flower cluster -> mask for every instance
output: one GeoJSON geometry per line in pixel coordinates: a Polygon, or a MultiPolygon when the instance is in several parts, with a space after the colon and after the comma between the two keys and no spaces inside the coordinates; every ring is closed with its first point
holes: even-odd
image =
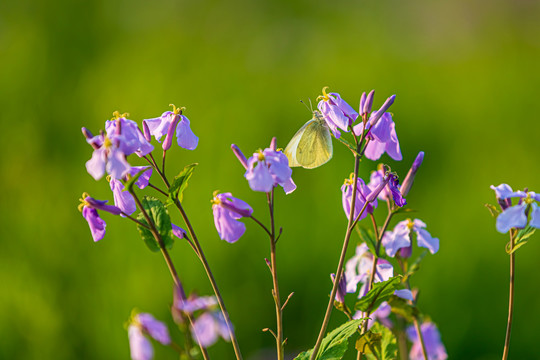
{"type": "Polygon", "coordinates": [[[536,202],[540,202],[540,194],[536,194],[535,192],[521,191],[516,191],[514,192],[510,186],[506,184],[502,184],[496,187],[492,185],[491,188],[495,191],[497,199],[503,211],[497,218],[496,227],[499,232],[504,233],[508,232],[512,228],[524,228],[528,225],[535,228],[540,228],[540,209],[536,202]],[[515,205],[512,205],[512,198],[517,198],[519,202],[515,205]],[[527,219],[530,212],[530,221],[527,219]]]}

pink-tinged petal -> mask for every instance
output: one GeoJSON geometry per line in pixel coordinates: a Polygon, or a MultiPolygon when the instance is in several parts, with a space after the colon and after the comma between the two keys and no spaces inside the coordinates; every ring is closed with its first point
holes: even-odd
{"type": "Polygon", "coordinates": [[[405,220],[397,224],[392,232],[386,231],[383,237],[382,243],[386,250],[388,256],[394,257],[399,249],[409,247],[411,244],[410,235],[410,231],[407,225],[409,221],[405,220]]]}
{"type": "Polygon", "coordinates": [[[526,204],[520,204],[508,208],[501,213],[497,218],[496,223],[496,227],[499,232],[504,233],[508,232],[512,228],[524,228],[527,223],[527,217],[525,214],[526,204]]]}
{"type": "Polygon", "coordinates": [[[124,185],[118,180],[111,178],[110,187],[113,192],[115,206],[122,210],[125,214],[129,215],[133,214],[136,210],[136,204],[134,199],[132,195],[128,192],[124,190],[124,185]]]}
{"type": "Polygon", "coordinates": [[[399,143],[395,129],[395,123],[392,122],[391,127],[391,134],[390,139],[391,140],[386,143],[386,151],[391,158],[396,161],[401,161],[403,157],[402,156],[399,143]]]}
{"type": "Polygon", "coordinates": [[[101,179],[105,173],[106,163],[107,163],[105,149],[101,148],[94,151],[90,160],[86,162],[86,168],[88,173],[96,180],[101,179]]]}
{"type": "Polygon", "coordinates": [[[368,144],[366,148],[365,154],[366,158],[371,159],[369,160],[375,161],[379,159],[385,151],[386,147],[386,144],[378,141],[379,140],[372,139],[368,144]]]}
{"type": "Polygon", "coordinates": [[[287,195],[291,193],[296,190],[297,187],[292,178],[290,178],[284,182],[281,184],[280,184],[283,188],[285,192],[287,195]]]}
{"type": "Polygon", "coordinates": [[[89,224],[90,229],[94,242],[96,242],[100,240],[104,237],[105,233],[106,223],[99,216],[96,210],[92,208],[85,206],[82,211],[83,216],[89,224]]]}
{"type": "Polygon", "coordinates": [[[414,297],[410,289],[401,289],[401,290],[397,290],[394,292],[394,296],[395,295],[406,300],[414,301],[414,297]]]}
{"type": "Polygon", "coordinates": [[[125,156],[122,152],[115,148],[111,148],[110,151],[106,167],[106,171],[115,179],[122,179],[129,171],[131,167],[127,161],[126,162],[125,156]]]}
{"type": "Polygon", "coordinates": [[[154,353],[152,345],[150,341],[145,337],[140,328],[136,325],[131,324],[128,329],[128,333],[130,346],[131,360],[149,360],[153,359],[154,353]]]}
{"type": "Polygon", "coordinates": [[[269,192],[273,189],[274,185],[274,181],[267,166],[263,161],[259,161],[255,167],[249,169],[245,174],[246,179],[247,179],[251,189],[255,191],[269,192]]]}
{"type": "Polygon", "coordinates": [[[150,134],[154,136],[159,143],[161,138],[161,137],[167,134],[169,126],[173,119],[174,113],[170,111],[165,111],[161,116],[161,117],[149,119],[145,119],[144,121],[147,125],[150,131],[150,134]]]}
{"type": "Polygon", "coordinates": [[[393,275],[393,266],[387,261],[383,259],[379,259],[377,262],[375,278],[374,276],[374,282],[381,282],[389,280],[393,275]]]}
{"type": "Polygon", "coordinates": [[[318,105],[319,110],[323,116],[328,126],[336,138],[340,138],[340,131],[338,130],[338,126],[333,120],[330,116],[326,116],[326,115],[330,110],[330,106],[326,101],[322,100],[321,100],[318,105]]]}
{"type": "Polygon", "coordinates": [[[169,125],[165,139],[162,145],[162,149],[165,151],[169,150],[172,144],[172,140],[174,135],[175,129],[180,120],[180,115],[174,115],[172,120],[169,125]]]}
{"type": "Polygon", "coordinates": [[[429,250],[431,254],[435,254],[439,249],[439,240],[438,238],[434,238],[424,229],[418,229],[417,234],[417,242],[419,247],[421,247],[425,248],[429,250]]]}
{"type": "Polygon", "coordinates": [[[168,329],[166,325],[162,322],[154,318],[151,314],[145,313],[141,313],[136,315],[134,320],[140,324],[145,332],[155,340],[159,342],[164,345],[170,345],[171,341],[168,329]]]}
{"type": "Polygon", "coordinates": [[[536,228],[540,228],[540,209],[537,205],[537,204],[534,203],[530,206],[532,207],[531,214],[531,219],[529,223],[529,225],[536,228]]]}
{"type": "MultiPolygon", "coordinates": [[[[424,342],[429,360],[446,360],[448,357],[446,350],[443,344],[437,327],[431,323],[425,323],[420,326],[424,342]]],[[[407,335],[413,343],[409,356],[410,356],[410,360],[425,360],[422,351],[422,346],[419,340],[415,327],[412,326],[407,329],[407,335]]]]}
{"type": "Polygon", "coordinates": [[[346,125],[352,124],[358,117],[359,116],[357,112],[345,101],[344,101],[338,93],[329,93],[330,97],[332,98],[332,102],[336,105],[343,114],[350,119],[348,124],[346,125]]]}
{"type": "Polygon", "coordinates": [[[188,150],[193,150],[197,147],[199,139],[192,131],[190,127],[190,123],[187,117],[181,115],[182,120],[178,124],[176,128],[177,143],[181,147],[188,150]]]}
{"type": "MultiPolygon", "coordinates": [[[[371,133],[377,141],[385,143],[391,141],[391,126],[393,123],[390,113],[384,113],[380,120],[375,124],[371,130],[371,133]]],[[[372,117],[374,116],[372,113],[372,117]]]]}
{"type": "Polygon", "coordinates": [[[221,239],[226,241],[230,243],[235,243],[244,233],[247,227],[243,223],[233,218],[231,211],[221,206],[217,205],[213,205],[214,222],[219,235],[221,239]]]}
{"type": "Polygon", "coordinates": [[[220,205],[227,209],[231,212],[231,216],[236,219],[239,219],[243,217],[249,217],[254,212],[251,206],[243,200],[233,197],[231,193],[223,193],[216,195],[216,198],[220,200],[221,204],[220,205]]]}
{"type": "Polygon", "coordinates": [[[217,341],[218,337],[218,333],[215,320],[211,314],[207,312],[200,315],[193,325],[192,330],[192,334],[194,339],[203,347],[208,347],[212,345],[217,341]]]}
{"type": "Polygon", "coordinates": [[[427,226],[424,222],[418,219],[414,219],[413,222],[414,225],[413,228],[416,231],[420,230],[418,229],[426,228],[427,226]]]}

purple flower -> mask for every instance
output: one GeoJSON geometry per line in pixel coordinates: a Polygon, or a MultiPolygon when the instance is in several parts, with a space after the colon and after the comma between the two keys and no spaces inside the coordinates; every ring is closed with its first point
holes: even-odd
{"type": "Polygon", "coordinates": [[[227,324],[221,312],[217,311],[212,311],[210,312],[205,312],[198,317],[194,323],[192,329],[192,335],[199,343],[203,347],[208,347],[213,345],[217,340],[220,335],[225,341],[230,341],[230,336],[227,324]]]}
{"type": "MultiPolygon", "coordinates": [[[[338,303],[342,303],[343,304],[345,302],[344,298],[346,293],[347,287],[347,282],[345,273],[343,273],[340,280],[336,294],[335,299],[338,303]]],[[[335,275],[334,273],[330,274],[330,275],[332,283],[335,283],[335,275]]]]}
{"type": "Polygon", "coordinates": [[[172,225],[172,230],[174,235],[180,239],[183,239],[186,235],[187,234],[185,230],[181,228],[174,224],[170,224],[172,225]]]}
{"type": "Polygon", "coordinates": [[[410,232],[413,231],[417,234],[417,242],[418,246],[426,248],[434,255],[439,249],[439,238],[434,238],[425,230],[426,224],[417,218],[413,221],[408,219],[398,223],[395,227],[393,231],[386,231],[383,237],[382,242],[388,256],[394,257],[398,250],[403,248],[407,248],[411,246],[410,232]]]}
{"type": "Polygon", "coordinates": [[[164,345],[169,345],[171,341],[168,330],[165,324],[155,319],[151,314],[145,313],[140,313],[133,316],[132,321],[128,329],[128,333],[130,345],[131,357],[134,360],[151,360],[153,357],[153,350],[151,342],[144,336],[147,335],[164,345]]]}
{"type": "MultiPolygon", "coordinates": [[[[113,192],[114,202],[117,207],[121,209],[123,213],[130,215],[134,213],[137,209],[135,200],[129,192],[125,190],[124,184],[119,180],[115,179],[111,177],[109,180],[111,189],[113,192]]],[[[138,167],[133,167],[127,172],[131,176],[135,176],[138,172],[144,171],[144,173],[136,180],[135,184],[141,189],[145,188],[148,185],[150,177],[152,173],[152,168],[148,166],[140,166],[138,167]]],[[[126,215],[121,214],[122,217],[126,215]]]]}
{"type": "Polygon", "coordinates": [[[153,170],[150,166],[133,166],[129,171],[129,175],[132,177],[136,176],[139,172],[143,172],[135,182],[135,185],[141,189],[143,189],[147,186],[149,185],[149,181],[152,174],[153,170]]]}
{"type": "MultiPolygon", "coordinates": [[[[361,178],[357,178],[357,188],[354,213],[355,220],[359,215],[367,200],[372,191],[364,182],[361,178]]],[[[349,219],[352,200],[354,176],[355,175],[351,174],[350,178],[345,180],[345,181],[341,188],[342,194],[342,201],[344,210],[347,217],[349,219]]],[[[365,210],[360,216],[359,220],[360,220],[366,217],[368,213],[372,213],[377,206],[377,200],[375,197],[372,202],[368,202],[365,210]]]]}
{"type": "Polygon", "coordinates": [[[496,225],[497,230],[502,233],[506,233],[512,228],[524,228],[527,224],[528,219],[527,216],[530,211],[531,217],[528,225],[540,229],[540,209],[534,201],[540,201],[540,195],[533,192],[518,191],[514,192],[510,186],[506,184],[502,184],[496,187],[492,185],[491,188],[495,191],[497,199],[503,211],[497,218],[496,225]],[[512,206],[512,198],[518,198],[519,200],[517,205],[512,206]]]}
{"type": "Polygon", "coordinates": [[[91,159],[86,164],[87,171],[95,180],[99,180],[106,172],[116,179],[122,179],[127,173],[131,167],[126,160],[126,157],[120,148],[120,138],[116,137],[110,138],[106,135],[105,136],[101,134],[86,140],[94,149],[91,159]]]}
{"type": "Polygon", "coordinates": [[[323,95],[318,98],[322,100],[318,104],[318,108],[322,114],[328,126],[336,138],[340,137],[340,133],[339,128],[346,132],[349,132],[349,127],[358,117],[358,113],[348,104],[342,99],[338,93],[331,93],[327,94],[326,91],[329,87],[324,87],[322,90],[323,95]]]}
{"type": "MultiPolygon", "coordinates": [[[[347,261],[345,268],[345,274],[347,281],[347,293],[355,293],[357,289],[357,284],[361,282],[363,285],[359,293],[359,298],[363,297],[367,292],[367,284],[370,278],[373,265],[373,256],[370,252],[366,244],[362,243],[361,245],[357,246],[355,255],[347,261]]],[[[389,262],[383,259],[378,259],[376,267],[376,271],[374,277],[374,282],[381,282],[390,279],[393,275],[393,267],[389,262]]]]}
{"type": "MultiPolygon", "coordinates": [[[[371,160],[377,160],[386,152],[393,159],[397,161],[402,160],[402,156],[395,128],[395,124],[392,119],[392,115],[388,113],[379,114],[375,112],[371,114],[369,124],[374,124],[371,127],[367,137],[370,140],[366,147],[365,156],[371,160]]],[[[360,123],[354,127],[354,133],[358,136],[362,134],[364,130],[364,123],[360,123]]]]}
{"type": "MultiPolygon", "coordinates": [[[[428,360],[445,360],[448,356],[443,343],[442,343],[440,334],[435,324],[427,322],[421,325],[421,331],[427,353],[428,360]]],[[[414,326],[410,326],[407,330],[407,334],[409,338],[413,343],[410,353],[410,360],[423,360],[422,347],[420,341],[419,341],[417,332],[414,326]]]]}
{"type": "Polygon", "coordinates": [[[117,206],[106,205],[107,201],[106,200],[102,201],[91,198],[87,193],[83,193],[82,197],[80,200],[79,211],[81,211],[83,216],[86,220],[88,222],[93,239],[96,242],[100,240],[104,237],[105,233],[106,224],[99,216],[97,210],[101,210],[109,212],[115,215],[119,215],[122,211],[117,206]]]}
{"type": "Polygon", "coordinates": [[[154,147],[147,140],[139,128],[136,122],[126,119],[127,114],[121,114],[117,111],[113,113],[114,119],[106,121],[106,125],[105,127],[107,135],[111,138],[115,137],[120,139],[120,149],[125,155],[129,155],[135,153],[140,157],[144,156],[153,151],[154,147]]]}
{"type": "Polygon", "coordinates": [[[178,108],[171,104],[173,111],[167,111],[162,114],[161,117],[144,120],[149,130],[150,134],[154,136],[158,142],[161,142],[161,137],[166,134],[166,138],[162,145],[163,150],[168,150],[171,145],[173,135],[176,129],[177,144],[181,147],[189,150],[193,150],[197,147],[199,139],[192,131],[190,127],[190,120],[182,114],[183,108],[178,108]]]}
{"type": "Polygon", "coordinates": [[[396,205],[400,207],[406,205],[406,201],[403,197],[399,188],[399,180],[395,174],[384,170],[384,166],[380,164],[377,171],[372,172],[370,178],[370,183],[366,186],[374,192],[386,181],[386,185],[378,194],[378,198],[385,201],[393,200],[396,205]]]}
{"type": "MultiPolygon", "coordinates": [[[[287,195],[297,188],[291,177],[292,171],[289,165],[288,159],[283,152],[275,150],[274,145],[264,150],[260,150],[247,160],[247,170],[244,177],[248,180],[250,188],[255,191],[270,192],[275,186],[280,185],[284,188],[287,195]]],[[[238,152],[233,149],[242,164],[242,159],[238,152]]]]}
{"type": "MultiPolygon", "coordinates": [[[[368,324],[368,329],[372,327],[375,321],[377,321],[386,327],[391,329],[393,326],[393,324],[389,317],[391,313],[391,306],[385,301],[373,312],[369,315],[368,324]]],[[[360,319],[364,318],[366,314],[360,311],[358,311],[353,315],[353,319],[360,319]]]]}
{"type": "Polygon", "coordinates": [[[251,207],[245,202],[239,199],[232,197],[232,193],[224,193],[222,194],[215,194],[212,203],[215,226],[221,239],[231,243],[236,242],[244,233],[246,228],[244,224],[237,220],[243,217],[250,217],[253,211],[251,207]]]}

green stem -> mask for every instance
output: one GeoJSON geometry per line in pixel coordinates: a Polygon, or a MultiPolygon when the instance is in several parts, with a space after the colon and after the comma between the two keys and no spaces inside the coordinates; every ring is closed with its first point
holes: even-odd
{"type": "Polygon", "coordinates": [[[502,360],[507,360],[509,351],[510,339],[513,316],[514,294],[515,261],[514,244],[515,240],[514,233],[511,229],[510,236],[510,252],[511,250],[510,259],[510,274],[509,295],[508,318],[507,323],[507,327],[505,339],[505,343],[503,353],[502,360]]]}

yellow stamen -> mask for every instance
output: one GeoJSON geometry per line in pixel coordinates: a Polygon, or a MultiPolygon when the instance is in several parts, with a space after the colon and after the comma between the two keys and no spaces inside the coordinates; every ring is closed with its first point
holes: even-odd
{"type": "Polygon", "coordinates": [[[117,120],[123,118],[127,118],[129,115],[129,113],[122,113],[122,114],[118,111],[114,111],[113,114],[113,118],[110,119],[113,120],[117,120]]]}
{"type": "Polygon", "coordinates": [[[317,97],[317,101],[323,99],[321,100],[328,101],[330,100],[330,98],[326,91],[326,90],[330,88],[327,86],[325,86],[322,90],[323,95],[317,97]]]}
{"type": "Polygon", "coordinates": [[[528,205],[533,203],[534,201],[533,197],[532,199],[532,194],[529,192],[527,192],[527,196],[526,197],[523,201],[528,205]]]}
{"type": "Polygon", "coordinates": [[[218,193],[219,195],[219,190],[215,190],[213,193],[213,199],[211,199],[211,204],[214,205],[219,205],[221,204],[221,200],[218,198],[217,197],[218,193]]]}
{"type": "Polygon", "coordinates": [[[414,224],[409,217],[406,221],[407,221],[407,228],[410,230],[412,230],[414,226],[414,224]]]}
{"type": "Polygon", "coordinates": [[[353,185],[354,183],[354,173],[351,173],[349,178],[345,179],[344,181],[344,185],[353,185]]]}
{"type": "Polygon", "coordinates": [[[103,146],[107,149],[111,147],[112,147],[113,143],[112,142],[106,134],[104,137],[104,139],[103,146]]]}
{"type": "Polygon", "coordinates": [[[173,107],[173,112],[175,115],[179,115],[179,114],[181,115],[183,111],[185,111],[186,108],[185,107],[181,107],[177,108],[174,104],[169,104],[169,106],[173,107]]]}
{"type": "Polygon", "coordinates": [[[89,206],[89,204],[86,200],[87,197],[89,197],[89,194],[85,192],[81,195],[83,196],[79,199],[80,203],[78,207],[78,209],[81,213],[85,206],[89,206]]]}
{"type": "Polygon", "coordinates": [[[263,153],[261,149],[259,149],[258,152],[258,161],[264,161],[265,159],[264,153],[263,153]]]}

